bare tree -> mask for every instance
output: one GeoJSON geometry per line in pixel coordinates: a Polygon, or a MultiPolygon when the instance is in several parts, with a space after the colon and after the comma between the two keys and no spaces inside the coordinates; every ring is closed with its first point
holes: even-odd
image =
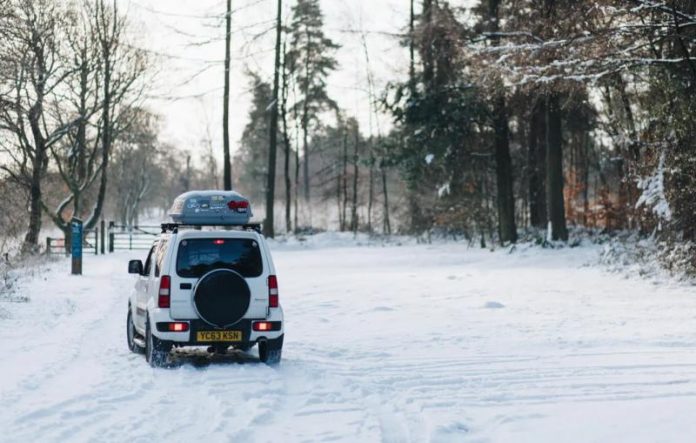
{"type": "Polygon", "coordinates": [[[292,184],[290,170],[291,157],[292,153],[288,122],[288,109],[289,79],[289,75],[287,67],[286,46],[283,42],[282,86],[280,111],[281,115],[283,129],[284,155],[284,170],[285,192],[285,215],[286,233],[292,232],[292,221],[291,217],[292,203],[292,184]]]}
{"type": "Polygon", "coordinates": [[[64,57],[64,63],[70,72],[61,88],[58,88],[56,93],[59,99],[52,103],[51,115],[65,127],[69,128],[65,137],[51,147],[50,153],[60,177],[65,183],[69,193],[58,205],[55,209],[50,209],[42,198],[42,206],[45,211],[66,236],[66,246],[70,245],[69,219],[71,215],[80,217],[83,209],[83,195],[99,176],[101,169],[98,144],[92,140],[99,137],[91,134],[93,126],[90,120],[98,112],[100,105],[100,64],[99,49],[94,43],[93,28],[90,23],[91,18],[85,4],[84,9],[75,9],[68,11],[71,20],[74,24],[65,35],[66,47],[64,57]],[[67,213],[68,208],[72,205],[72,213],[67,213]]]}
{"type": "Polygon", "coordinates": [[[278,130],[279,92],[281,53],[282,27],[282,0],[277,0],[276,37],[273,88],[273,94],[271,106],[271,115],[269,127],[269,152],[267,178],[266,199],[266,219],[264,225],[264,234],[270,238],[274,237],[274,215],[275,193],[276,169],[277,140],[278,130]]]}
{"type": "Polygon", "coordinates": [[[231,0],[226,0],[226,10],[225,21],[226,25],[225,42],[224,80],[223,109],[223,131],[224,179],[224,190],[232,190],[231,166],[230,147],[229,122],[229,110],[230,88],[231,40],[231,17],[232,13],[231,6],[231,0]]]}
{"type": "Polygon", "coordinates": [[[357,122],[350,119],[349,123],[354,132],[354,141],[353,164],[352,202],[351,209],[351,231],[356,234],[359,227],[358,210],[358,192],[359,170],[359,161],[360,155],[359,151],[360,147],[360,131],[357,122]]]}
{"type": "Polygon", "coordinates": [[[11,13],[9,26],[3,26],[4,38],[2,48],[2,58],[4,67],[2,82],[10,87],[0,109],[0,131],[6,135],[6,142],[2,143],[3,154],[10,160],[0,167],[15,181],[29,191],[29,213],[27,230],[22,249],[23,254],[37,252],[42,213],[42,180],[47,171],[51,147],[65,136],[72,122],[62,123],[51,118],[46,111],[47,104],[54,99],[56,91],[71,72],[62,63],[61,47],[62,31],[66,26],[64,10],[54,2],[46,0],[18,0],[10,3],[11,13]]]}
{"type": "Polygon", "coordinates": [[[127,18],[119,13],[116,2],[109,6],[101,0],[94,5],[86,1],[80,10],[73,11],[78,27],[67,36],[69,50],[65,58],[70,67],[70,73],[63,87],[59,89],[61,101],[54,110],[57,120],[62,121],[66,112],[71,119],[62,126],[69,128],[65,141],[53,146],[51,150],[55,165],[69,192],[54,210],[49,209],[47,203],[41,202],[56,226],[62,230],[66,237],[66,245],[70,244],[69,218],[66,211],[72,204],[72,216],[85,217],[84,229],[94,229],[102,213],[107,192],[108,174],[113,144],[143,113],[134,112],[134,105],[140,100],[143,77],[147,67],[144,53],[126,41],[127,18]],[[96,196],[89,206],[83,200],[83,194],[98,182],[96,196]]]}
{"type": "Polygon", "coordinates": [[[145,197],[150,194],[157,183],[164,183],[165,168],[159,161],[158,143],[157,136],[159,122],[157,116],[141,108],[130,109],[134,115],[133,122],[128,132],[120,137],[115,144],[113,164],[110,174],[116,202],[116,210],[122,225],[135,225],[141,209],[141,205],[145,197]]]}

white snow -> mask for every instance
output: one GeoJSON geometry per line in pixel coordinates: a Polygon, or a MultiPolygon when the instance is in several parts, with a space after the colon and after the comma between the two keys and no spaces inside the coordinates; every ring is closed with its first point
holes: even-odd
{"type": "Polygon", "coordinates": [[[450,194],[450,183],[447,183],[439,187],[437,193],[438,193],[438,197],[441,198],[450,194]]]}
{"type": "Polygon", "coordinates": [[[273,242],[287,327],[283,364],[275,369],[257,363],[254,352],[210,360],[201,352],[178,356],[176,368],[154,370],[126,348],[124,331],[127,295],[134,281],[126,272],[126,261],[141,254],[122,254],[85,259],[85,277],[68,277],[69,261],[61,261],[22,285],[21,293],[32,298],[29,303],[2,303],[10,318],[0,318],[0,442],[169,441],[299,442],[304,441],[393,442],[691,442],[696,434],[696,302],[691,287],[673,282],[630,279],[595,265],[600,249],[592,246],[551,250],[520,247],[513,252],[470,249],[460,244],[354,246],[343,236],[331,235],[302,242],[273,242]]]}
{"type": "Polygon", "coordinates": [[[672,212],[665,194],[664,178],[665,172],[665,153],[662,151],[657,168],[654,174],[638,181],[637,187],[643,191],[636,204],[636,209],[642,206],[646,207],[663,220],[670,221],[672,216],[672,212]]]}

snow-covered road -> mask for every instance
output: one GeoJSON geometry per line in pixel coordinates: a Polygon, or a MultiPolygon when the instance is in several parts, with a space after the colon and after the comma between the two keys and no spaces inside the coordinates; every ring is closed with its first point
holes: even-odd
{"type": "Polygon", "coordinates": [[[176,368],[154,370],[126,348],[124,323],[127,295],[134,281],[125,271],[129,253],[86,259],[84,277],[67,277],[69,262],[59,262],[22,285],[31,303],[4,303],[0,324],[0,442],[124,441],[299,442],[331,441],[370,442],[696,442],[696,298],[691,287],[626,278],[586,264],[596,261],[596,247],[555,251],[528,249],[509,254],[468,249],[462,245],[448,244],[431,246],[368,246],[276,247],[275,258],[287,323],[283,364],[273,369],[256,362],[253,355],[238,354],[211,362],[203,353],[182,356],[176,368]]]}

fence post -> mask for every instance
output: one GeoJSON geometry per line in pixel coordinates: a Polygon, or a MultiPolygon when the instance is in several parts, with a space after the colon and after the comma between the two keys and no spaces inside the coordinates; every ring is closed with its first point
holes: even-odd
{"type": "Polygon", "coordinates": [[[100,223],[100,231],[101,235],[100,239],[101,247],[101,255],[104,255],[105,253],[105,221],[102,219],[100,223]]]}
{"type": "Polygon", "coordinates": [[[96,257],[99,253],[98,247],[99,245],[98,240],[99,242],[99,227],[95,227],[95,231],[94,232],[95,236],[94,245],[94,251],[96,257]]]}
{"type": "Polygon", "coordinates": [[[109,253],[113,253],[114,251],[114,233],[113,231],[115,226],[115,222],[110,220],[109,225],[109,253]]]}
{"type": "Polygon", "coordinates": [[[51,239],[52,238],[48,237],[46,239],[46,254],[50,256],[51,254],[51,239]]]}
{"type": "Polygon", "coordinates": [[[131,226],[129,229],[129,250],[132,250],[133,231],[133,229],[131,226]]]}

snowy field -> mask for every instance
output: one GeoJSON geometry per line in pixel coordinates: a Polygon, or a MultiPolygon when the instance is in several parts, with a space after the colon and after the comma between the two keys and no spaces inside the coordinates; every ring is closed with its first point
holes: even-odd
{"type": "Polygon", "coordinates": [[[696,299],[693,288],[676,283],[641,280],[609,273],[596,264],[598,247],[557,250],[520,249],[514,253],[481,251],[460,245],[354,246],[336,242],[316,246],[275,245],[275,255],[287,325],[283,364],[276,369],[257,363],[254,351],[211,360],[203,353],[178,354],[175,368],[154,370],[126,348],[125,323],[127,297],[134,280],[126,272],[128,258],[145,258],[125,253],[85,260],[85,277],[68,277],[69,262],[61,261],[22,285],[22,294],[30,296],[31,303],[2,303],[0,322],[0,442],[132,441],[297,442],[696,442],[696,299]]]}

